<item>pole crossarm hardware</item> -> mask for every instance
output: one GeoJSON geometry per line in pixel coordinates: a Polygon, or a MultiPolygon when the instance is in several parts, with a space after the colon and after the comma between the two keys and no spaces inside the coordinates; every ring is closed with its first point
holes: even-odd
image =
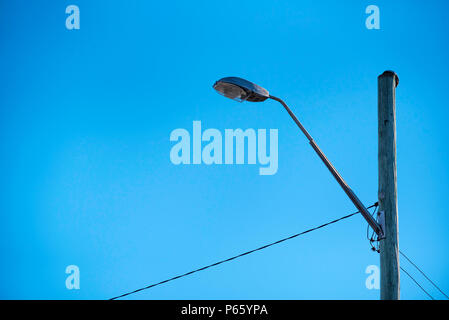
{"type": "Polygon", "coordinates": [[[327,158],[301,123],[283,100],[277,97],[270,95],[269,98],[273,100],[277,101],[283,105],[283,106],[300,129],[308,139],[310,144],[315,151],[331,173],[337,181],[341,187],[368,223],[371,228],[375,231],[379,238],[383,238],[384,234],[381,225],[377,223],[375,219],[371,215],[367,209],[359,199],[353,191],[347,184],[335,168],[327,158]]]}

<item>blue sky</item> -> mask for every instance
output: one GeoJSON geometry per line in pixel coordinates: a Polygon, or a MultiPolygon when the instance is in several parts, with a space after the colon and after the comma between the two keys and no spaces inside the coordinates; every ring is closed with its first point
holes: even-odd
{"type": "MultiPolygon", "coordinates": [[[[449,3],[443,1],[243,1],[1,1],[0,5],[0,162],[1,178],[0,206],[2,221],[0,229],[0,299],[105,299],[183,273],[304,230],[356,211],[282,107],[274,101],[239,104],[218,95],[211,87],[216,79],[226,76],[242,76],[267,88],[272,94],[284,98],[365,205],[377,202],[377,76],[389,68],[397,72],[401,81],[397,89],[397,141],[400,248],[425,270],[442,288],[449,291],[448,215],[446,205],[448,190],[448,157],[449,45],[447,41],[449,3]],[[203,128],[279,129],[279,170],[274,176],[260,176],[257,165],[173,165],[170,161],[170,132],[178,127],[192,131],[192,121],[201,120],[203,128]],[[65,267],[76,264],[80,269],[80,290],[66,290],[65,267]],[[80,30],[66,30],[66,6],[79,5],[81,20],[80,30]],[[367,30],[365,8],[372,3],[380,8],[380,30],[367,30]]],[[[379,264],[378,254],[369,251],[364,218],[357,216],[337,224],[218,267],[130,296],[135,299],[378,299],[379,291],[365,288],[366,266],[379,264]]],[[[405,274],[401,276],[401,294],[403,299],[427,299],[405,274]]],[[[442,297],[402,259],[401,263],[437,298],[442,297]]]]}

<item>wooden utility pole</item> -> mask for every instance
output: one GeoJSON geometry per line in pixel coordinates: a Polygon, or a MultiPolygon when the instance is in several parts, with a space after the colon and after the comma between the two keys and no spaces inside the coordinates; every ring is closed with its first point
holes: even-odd
{"type": "Polygon", "coordinates": [[[398,225],[397,184],[396,153],[396,121],[395,98],[395,91],[399,81],[398,76],[392,71],[386,71],[378,77],[378,165],[379,185],[378,189],[379,211],[379,217],[382,222],[384,237],[380,242],[381,297],[382,300],[398,300],[400,296],[399,250],[398,225]]]}

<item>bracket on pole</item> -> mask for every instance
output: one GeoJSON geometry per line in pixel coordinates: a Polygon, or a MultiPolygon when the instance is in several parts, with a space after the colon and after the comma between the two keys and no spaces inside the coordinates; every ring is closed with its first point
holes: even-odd
{"type": "Polygon", "coordinates": [[[379,236],[378,240],[384,239],[385,237],[385,212],[379,210],[377,214],[377,222],[379,225],[381,229],[381,233],[379,236]]]}

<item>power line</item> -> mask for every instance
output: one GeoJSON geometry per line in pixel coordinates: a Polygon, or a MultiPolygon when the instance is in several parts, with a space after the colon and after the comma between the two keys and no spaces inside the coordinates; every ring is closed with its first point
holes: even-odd
{"type": "MultiPolygon", "coordinates": [[[[283,242],[297,237],[305,234],[322,228],[353,216],[361,212],[359,211],[353,213],[334,220],[316,227],[288,237],[266,245],[260,247],[243,253],[232,257],[206,266],[165,280],[149,285],[115,297],[114,297],[109,300],[114,300],[120,298],[154,287],[195,273],[233,260],[258,251],[265,249],[269,247],[283,242]]],[[[376,203],[366,208],[377,207],[378,203],[376,203]]]]}
{"type": "MultiPolygon", "coordinates": [[[[369,236],[369,229],[370,227],[368,223],[367,228],[367,233],[366,231],[367,238],[370,243],[371,247],[371,250],[376,252],[380,253],[379,246],[379,238],[373,229],[371,236],[369,236]],[[375,240],[374,235],[376,235],[376,239],[375,240]],[[374,246],[373,244],[374,242],[374,246]]],[[[371,215],[374,218],[378,208],[378,206],[376,206],[376,207],[371,215]]]]}
{"type": "Polygon", "coordinates": [[[434,286],[447,298],[449,299],[449,296],[444,293],[427,275],[414,263],[412,262],[410,258],[409,258],[400,250],[399,249],[400,254],[404,256],[421,274],[434,286]]]}
{"type": "Polygon", "coordinates": [[[425,292],[432,300],[436,300],[419,284],[402,266],[399,268],[410,277],[421,290],[425,292]]]}

